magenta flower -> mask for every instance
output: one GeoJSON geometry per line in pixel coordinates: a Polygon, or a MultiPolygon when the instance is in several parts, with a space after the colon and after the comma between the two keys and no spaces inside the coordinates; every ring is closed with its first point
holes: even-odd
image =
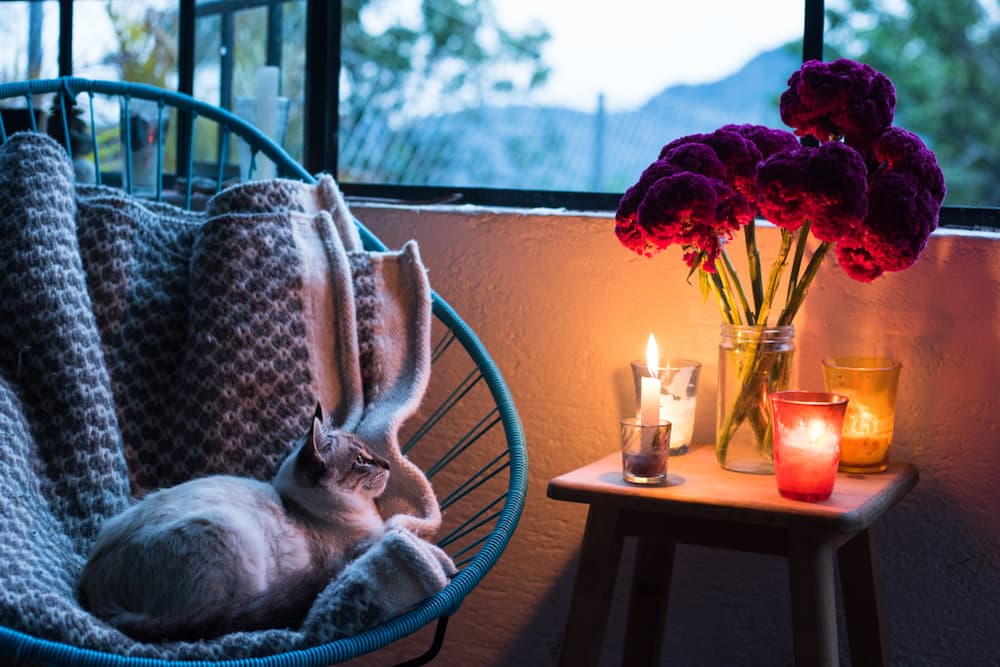
{"type": "Polygon", "coordinates": [[[670,160],[670,156],[676,152],[680,147],[692,144],[703,144],[712,149],[726,171],[725,180],[731,187],[741,194],[752,204],[756,199],[756,166],[762,157],[761,152],[753,142],[737,131],[720,128],[712,133],[691,135],[672,141],[661,149],[660,158],[670,160]]]}
{"type": "Polygon", "coordinates": [[[894,87],[889,79],[869,66],[846,59],[839,59],[831,62],[808,61],[788,79],[788,88],[780,97],[780,110],[782,121],[795,129],[798,136],[812,136],[822,143],[842,138],[849,145],[866,154],[872,144],[892,122],[896,99],[894,87]]]}
{"type": "Polygon", "coordinates": [[[891,126],[876,141],[873,146],[872,155],[880,170],[893,171],[905,171],[914,175],[917,179],[920,187],[929,191],[935,200],[939,203],[943,202],[946,192],[944,177],[934,154],[917,135],[901,128],[891,126]]]}
{"type": "Polygon", "coordinates": [[[670,143],[661,150],[660,157],[645,170],[637,183],[628,189],[620,201],[616,216],[615,233],[621,243],[638,254],[651,256],[675,243],[683,247],[685,260],[691,267],[699,263],[706,271],[713,272],[724,241],[753,219],[756,187],[756,164],[762,155],[753,143],[732,130],[687,136],[670,143]]]}
{"type": "Polygon", "coordinates": [[[737,132],[755,144],[764,159],[784,150],[797,148],[800,144],[794,134],[784,130],[774,129],[761,125],[745,124],[741,125],[729,124],[720,128],[720,130],[737,132]]]}
{"type": "Polygon", "coordinates": [[[839,143],[828,143],[816,148],[802,146],[777,153],[761,163],[758,173],[760,192],[758,204],[763,215],[775,225],[795,232],[806,220],[810,221],[812,234],[821,241],[836,241],[854,232],[859,226],[867,211],[867,170],[861,156],[850,147],[839,143]]]}
{"type": "Polygon", "coordinates": [[[711,274],[723,266],[726,276],[709,278],[708,288],[715,290],[728,321],[766,324],[791,247],[796,245],[789,292],[778,323],[790,323],[828,251],[835,248],[839,263],[852,278],[866,283],[888,271],[904,270],[915,262],[936,225],[947,187],[933,152],[914,134],[892,126],[896,95],[890,79],[866,65],[842,58],[832,62],[809,61],[790,77],[781,101],[781,118],[796,130],[794,134],[753,124],[728,124],[713,132],[683,136],[664,145],[659,155],[621,199],[616,215],[615,233],[624,246],[649,257],[674,244],[681,245],[687,265],[711,274]],[[782,229],[782,244],[765,292],[752,221],[757,212],[782,229]],[[746,249],[754,290],[744,291],[724,244],[748,224],[746,249]],[[805,265],[800,263],[810,235],[820,242],[805,265]],[[816,137],[819,147],[802,146],[794,135],[816,137]],[[808,220],[809,235],[801,230],[808,220]]]}
{"type": "Polygon", "coordinates": [[[838,244],[837,253],[840,264],[851,277],[867,283],[885,272],[902,270],[911,267],[925,247],[930,235],[937,226],[941,204],[946,194],[944,178],[934,155],[918,136],[903,129],[894,127],[886,130],[874,143],[872,151],[872,166],[874,170],[868,190],[869,210],[859,229],[849,238],[838,244]]]}

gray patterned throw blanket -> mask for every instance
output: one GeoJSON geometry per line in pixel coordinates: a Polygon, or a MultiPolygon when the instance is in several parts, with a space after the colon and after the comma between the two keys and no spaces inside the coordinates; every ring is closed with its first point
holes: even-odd
{"type": "Polygon", "coordinates": [[[0,147],[0,625],[58,642],[131,656],[194,659],[255,657],[310,646],[354,634],[402,612],[441,589],[455,572],[449,557],[426,540],[440,525],[439,507],[425,475],[399,453],[398,428],[416,409],[429,376],[430,289],[414,243],[396,252],[365,252],[336,184],[327,176],[314,185],[278,180],[237,185],[214,196],[205,212],[186,212],[167,205],[143,202],[108,188],[76,186],[66,152],[44,135],[16,134],[0,147]],[[318,399],[342,427],[354,431],[393,465],[390,483],[378,506],[390,528],[382,540],[350,564],[320,594],[301,629],[233,633],[212,641],[138,644],[82,609],[73,595],[77,578],[102,521],[150,490],[207,474],[228,473],[269,480],[308,422],[318,399]]]}

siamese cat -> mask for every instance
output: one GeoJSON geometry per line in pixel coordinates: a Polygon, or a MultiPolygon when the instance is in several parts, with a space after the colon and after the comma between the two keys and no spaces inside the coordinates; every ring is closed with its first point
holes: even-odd
{"type": "Polygon", "coordinates": [[[81,601],[93,614],[141,641],[208,638],[236,631],[299,626],[320,591],[345,564],[383,534],[384,524],[373,501],[385,491],[390,467],[386,460],[370,452],[356,436],[326,426],[318,404],[309,431],[269,483],[236,476],[217,475],[198,479],[152,493],[137,504],[104,522],[77,587],[81,601]]]}

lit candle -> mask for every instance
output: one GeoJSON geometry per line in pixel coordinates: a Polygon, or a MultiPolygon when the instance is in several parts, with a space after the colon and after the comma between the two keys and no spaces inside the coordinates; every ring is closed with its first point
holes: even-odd
{"type": "Polygon", "coordinates": [[[798,391],[772,392],[770,399],[772,408],[774,444],[774,470],[779,493],[784,497],[807,501],[820,501],[830,497],[835,482],[840,453],[840,444],[847,398],[838,394],[798,391]]]}
{"type": "Polygon", "coordinates": [[[641,378],[640,395],[640,423],[644,426],[654,426],[659,424],[660,418],[660,394],[661,384],[657,376],[659,357],[655,338],[651,332],[648,341],[646,355],[647,367],[651,376],[641,378]]]}
{"type": "Polygon", "coordinates": [[[837,449],[839,440],[838,435],[824,420],[814,419],[798,424],[795,428],[787,430],[785,446],[802,451],[804,456],[806,452],[813,452],[819,455],[825,455],[837,449]]]}

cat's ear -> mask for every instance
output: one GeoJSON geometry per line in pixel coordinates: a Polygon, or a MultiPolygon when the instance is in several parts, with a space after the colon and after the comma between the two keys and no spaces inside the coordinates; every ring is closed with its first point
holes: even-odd
{"type": "Polygon", "coordinates": [[[326,470],[326,463],[321,454],[322,425],[321,410],[317,403],[317,410],[312,419],[310,427],[297,457],[297,465],[310,479],[319,479],[326,470]]]}
{"type": "Polygon", "coordinates": [[[324,420],[323,415],[321,402],[317,401],[314,415],[314,419],[318,419],[321,423],[324,420]]]}

